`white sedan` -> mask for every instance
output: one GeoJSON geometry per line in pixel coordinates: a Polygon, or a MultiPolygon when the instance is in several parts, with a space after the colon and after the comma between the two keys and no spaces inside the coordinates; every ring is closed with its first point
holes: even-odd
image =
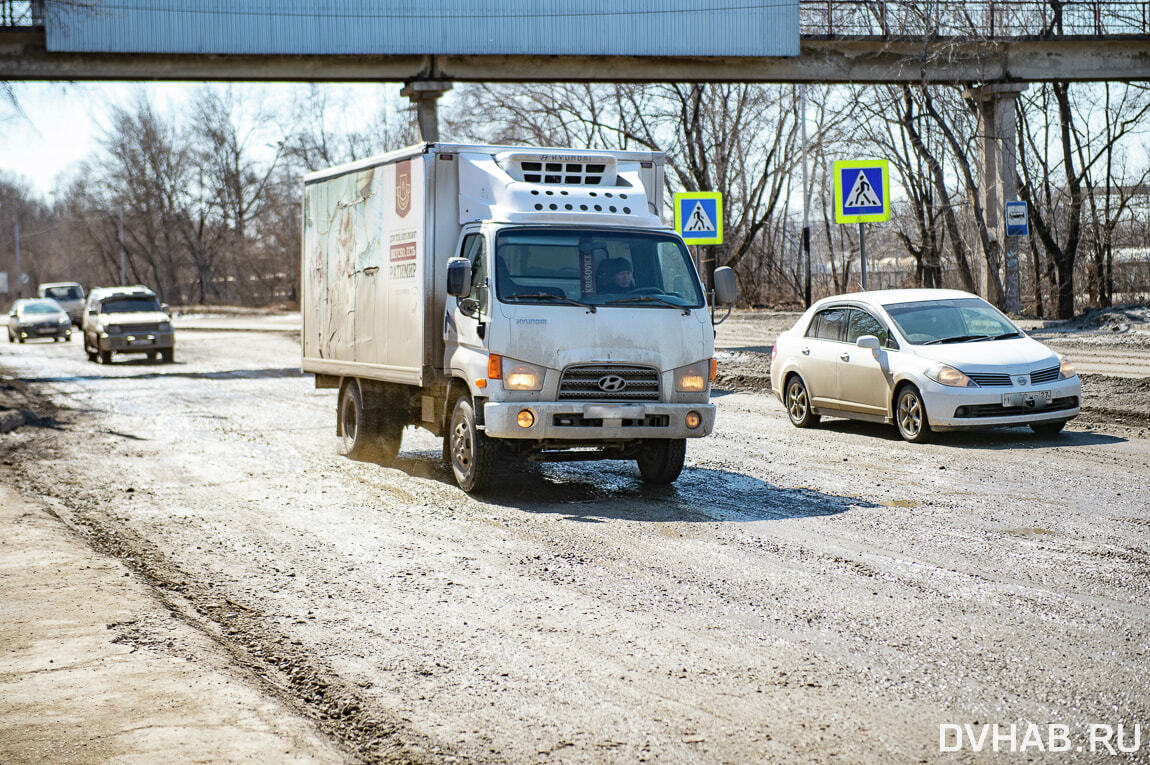
{"type": "Polygon", "coordinates": [[[923,443],[936,431],[993,426],[1026,425],[1039,434],[1056,434],[1080,411],[1081,383],[1071,363],[1030,337],[1001,312],[977,296],[956,290],[911,289],[853,293],[825,298],[812,305],[790,329],[780,334],[772,350],[771,385],[795,427],[811,427],[824,415],[895,424],[904,440],[923,443]]]}

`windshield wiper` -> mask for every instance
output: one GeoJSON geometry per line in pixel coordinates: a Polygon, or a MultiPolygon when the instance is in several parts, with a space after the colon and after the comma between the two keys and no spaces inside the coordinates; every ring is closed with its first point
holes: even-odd
{"type": "Polygon", "coordinates": [[[1013,332],[1009,332],[997,335],[982,335],[970,339],[970,341],[974,342],[990,340],[1000,340],[1019,336],[1019,332],[1015,331],[1013,332]]]}
{"type": "Polygon", "coordinates": [[[974,340],[988,339],[991,336],[983,335],[962,335],[947,338],[943,338],[929,341],[922,345],[944,344],[963,342],[974,340]]]}
{"type": "Polygon", "coordinates": [[[589,313],[595,313],[597,309],[594,305],[572,299],[567,297],[544,292],[536,293],[518,293],[507,296],[504,300],[528,299],[543,300],[562,303],[586,308],[589,313]]]}
{"type": "Polygon", "coordinates": [[[612,305],[624,303],[647,302],[654,302],[669,307],[682,310],[684,315],[689,315],[690,309],[680,304],[677,304],[660,297],[652,296],[636,296],[634,297],[613,299],[604,302],[605,305],[612,305]]]}

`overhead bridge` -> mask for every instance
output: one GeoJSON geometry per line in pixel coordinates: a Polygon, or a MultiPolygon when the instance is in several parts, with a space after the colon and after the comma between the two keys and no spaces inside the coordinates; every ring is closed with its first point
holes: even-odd
{"type": "MultiPolygon", "coordinates": [[[[1137,0],[798,0],[799,55],[614,55],[473,53],[469,54],[307,52],[159,52],[98,50],[98,40],[86,50],[52,50],[48,44],[51,0],[0,0],[0,80],[152,80],[404,82],[414,80],[508,82],[551,81],[641,82],[645,81],[823,83],[968,83],[1150,79],[1150,1],[1137,0]]],[[[260,39],[258,18],[238,21],[235,13],[202,23],[252,26],[252,40],[260,39]]],[[[784,3],[751,0],[729,4],[743,11],[778,7],[784,3]]],[[[177,26],[177,32],[189,40],[192,31],[177,26]]],[[[720,50],[723,39],[711,41],[720,50]]],[[[99,13],[101,2],[90,4],[99,13]]]]}

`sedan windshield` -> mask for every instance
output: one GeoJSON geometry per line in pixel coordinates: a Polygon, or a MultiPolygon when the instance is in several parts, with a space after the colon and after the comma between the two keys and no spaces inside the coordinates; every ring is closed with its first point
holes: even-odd
{"type": "Polygon", "coordinates": [[[161,311],[160,307],[156,298],[136,297],[128,297],[119,299],[109,300],[105,300],[102,305],[102,313],[146,312],[161,311]]]}
{"type": "Polygon", "coordinates": [[[23,313],[28,314],[56,314],[60,312],[59,306],[53,302],[52,303],[44,302],[26,303],[22,308],[23,313]]]}
{"type": "Polygon", "coordinates": [[[496,294],[501,302],[565,305],[640,307],[685,309],[703,307],[704,301],[694,267],[684,244],[675,236],[659,233],[580,230],[511,229],[502,231],[497,235],[494,262],[496,294]]]}
{"type": "Polygon", "coordinates": [[[954,299],[888,304],[884,308],[902,333],[910,343],[920,345],[983,341],[1022,336],[1020,330],[994,307],[979,298],[960,298],[954,299]]]}

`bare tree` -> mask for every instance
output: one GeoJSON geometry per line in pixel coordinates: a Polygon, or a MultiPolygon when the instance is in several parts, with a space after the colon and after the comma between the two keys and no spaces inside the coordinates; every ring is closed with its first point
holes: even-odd
{"type": "MultiPolygon", "coordinates": [[[[1019,105],[1019,159],[1022,177],[1019,193],[1029,204],[1032,224],[1042,250],[1051,262],[1048,272],[1055,283],[1057,317],[1070,318],[1075,312],[1075,273],[1078,255],[1085,236],[1084,209],[1089,203],[1099,210],[1099,200],[1091,201],[1096,194],[1103,193],[1109,198],[1115,185],[1113,159],[1116,146],[1132,133],[1138,130],[1150,107],[1145,97],[1106,99],[1100,114],[1087,86],[1073,86],[1066,81],[1041,85],[1019,105]],[[1101,191],[1093,179],[1097,174],[1105,178],[1101,191]],[[1083,89],[1085,97],[1077,98],[1072,87],[1083,89]],[[1100,134],[1092,126],[1100,120],[1104,126],[1100,134]]],[[[1120,199],[1101,203],[1104,221],[1116,219],[1130,202],[1120,199]]],[[[1145,171],[1135,177],[1145,179],[1145,171]]],[[[1102,240],[1108,236],[1103,229],[1102,240]]]]}

